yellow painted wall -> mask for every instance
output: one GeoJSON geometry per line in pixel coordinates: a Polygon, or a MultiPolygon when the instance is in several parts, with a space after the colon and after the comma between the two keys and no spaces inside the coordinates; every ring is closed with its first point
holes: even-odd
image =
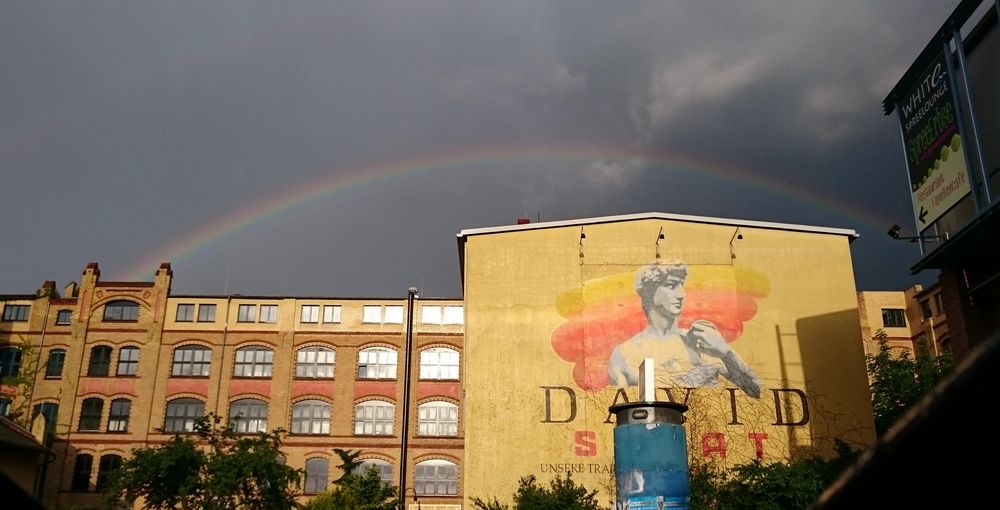
{"type": "MultiPolygon", "coordinates": [[[[727,345],[753,369],[763,388],[756,399],[726,380],[690,391],[674,387],[671,396],[690,405],[687,427],[690,457],[730,464],[749,461],[759,454],[766,462],[812,453],[830,454],[835,437],[863,446],[874,442],[870,398],[866,377],[848,235],[741,227],[742,239],[735,239],[736,226],[654,218],[591,224],[577,225],[466,235],[464,249],[466,336],[464,366],[467,409],[464,478],[466,497],[509,497],[521,475],[536,474],[542,481],[569,470],[576,480],[601,491],[607,504],[612,484],[613,428],[607,407],[613,402],[636,398],[637,388],[620,389],[607,381],[608,342],[622,341],[646,320],[639,307],[641,324],[636,324],[635,272],[656,261],[656,241],[661,228],[665,238],[659,242],[660,260],[679,259],[687,263],[685,314],[713,313],[718,327],[735,308],[743,315],[727,345]]],[[[683,386],[659,377],[658,386],[683,386]]]]}

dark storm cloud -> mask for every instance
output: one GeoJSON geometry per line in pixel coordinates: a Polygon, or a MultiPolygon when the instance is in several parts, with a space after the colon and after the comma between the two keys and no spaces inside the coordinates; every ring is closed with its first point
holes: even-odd
{"type": "Polygon", "coordinates": [[[367,166],[483,147],[506,147],[511,155],[527,145],[615,147],[609,157],[484,161],[370,182],[262,221],[175,261],[175,292],[394,295],[415,284],[434,296],[460,293],[454,234],[461,229],[506,224],[523,215],[548,220],[654,211],[857,228],[862,235],[853,248],[859,288],[901,288],[915,281],[906,269],[919,256],[912,245],[888,240],[880,220],[910,224],[911,213],[896,125],[880,113],[880,101],[954,5],[926,2],[405,2],[3,3],[0,7],[0,213],[4,218],[0,291],[29,292],[48,279],[75,280],[87,261],[100,261],[106,279],[119,277],[145,255],[175,246],[200,228],[301,185],[367,166]],[[682,154],[691,164],[680,173],[648,158],[649,153],[682,154]],[[785,183],[800,196],[767,192],[771,180],[785,183]],[[836,197],[839,209],[808,201],[809,195],[836,197]],[[723,166],[735,172],[728,181],[716,172],[723,166]]]}

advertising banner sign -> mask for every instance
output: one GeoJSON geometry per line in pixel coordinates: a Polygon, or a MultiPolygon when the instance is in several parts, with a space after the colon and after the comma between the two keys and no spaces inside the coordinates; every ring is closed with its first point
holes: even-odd
{"type": "Polygon", "coordinates": [[[947,65],[944,54],[940,53],[928,66],[906,93],[901,95],[896,107],[901,128],[913,199],[914,214],[918,230],[922,231],[947,211],[970,192],[967,164],[964,154],[962,134],[959,129],[956,101],[948,76],[947,65]]]}

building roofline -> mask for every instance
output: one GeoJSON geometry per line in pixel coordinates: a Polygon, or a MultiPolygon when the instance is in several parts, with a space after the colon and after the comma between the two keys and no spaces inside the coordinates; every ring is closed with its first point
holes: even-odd
{"type": "Polygon", "coordinates": [[[456,234],[459,240],[466,237],[477,235],[562,227],[654,219],[746,227],[750,227],[847,236],[853,240],[859,237],[858,233],[852,229],[812,226],[806,225],[711,217],[652,212],[641,213],[533,223],[492,227],[465,229],[456,234]]]}

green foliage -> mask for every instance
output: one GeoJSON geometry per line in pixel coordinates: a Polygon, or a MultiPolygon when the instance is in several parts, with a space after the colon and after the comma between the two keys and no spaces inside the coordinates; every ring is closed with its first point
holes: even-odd
{"type": "Polygon", "coordinates": [[[841,472],[855,461],[860,452],[851,448],[845,443],[837,441],[837,455],[833,458],[811,457],[799,460],[766,464],[757,461],[736,466],[728,470],[721,470],[710,464],[697,464],[690,467],[691,500],[689,508],[693,510],[776,510],[808,508],[830,484],[834,482],[841,472]]]}
{"type": "Polygon", "coordinates": [[[196,423],[197,438],[208,445],[208,449],[200,447],[191,437],[175,436],[162,446],[138,448],[113,476],[105,490],[105,497],[110,505],[120,501],[134,501],[141,496],[147,509],[166,510],[176,508],[214,510],[247,509],[254,510],[288,510],[296,507],[295,495],[301,483],[303,472],[285,465],[279,460],[283,429],[251,436],[236,435],[216,414],[210,414],[196,423]]]}
{"type": "Polygon", "coordinates": [[[866,356],[866,364],[871,386],[873,412],[875,421],[876,434],[880,437],[915,404],[951,372],[955,363],[949,352],[934,358],[925,348],[918,348],[914,357],[907,352],[895,357],[889,350],[886,333],[880,329],[875,335],[879,345],[879,353],[866,356]]]}
{"type": "Polygon", "coordinates": [[[35,374],[38,357],[37,351],[28,338],[18,335],[20,342],[16,347],[20,352],[19,369],[17,375],[7,376],[0,379],[0,384],[9,388],[13,388],[14,398],[6,417],[26,429],[30,430],[32,418],[29,408],[30,404],[29,399],[35,384],[35,374]]]}
{"type": "Polygon", "coordinates": [[[576,484],[568,473],[565,478],[555,478],[551,480],[548,487],[538,485],[536,477],[532,475],[522,477],[519,482],[519,486],[513,497],[513,507],[501,503],[495,498],[489,501],[485,501],[479,498],[472,498],[473,508],[481,510],[602,510],[596,500],[596,490],[589,491],[582,485],[576,484]]]}
{"type": "Polygon", "coordinates": [[[335,486],[334,490],[316,496],[303,506],[303,510],[396,510],[400,503],[396,487],[387,484],[382,481],[379,472],[375,469],[370,469],[361,475],[354,472],[361,463],[357,458],[361,451],[350,451],[337,448],[333,450],[341,459],[342,476],[333,482],[335,486]]]}

